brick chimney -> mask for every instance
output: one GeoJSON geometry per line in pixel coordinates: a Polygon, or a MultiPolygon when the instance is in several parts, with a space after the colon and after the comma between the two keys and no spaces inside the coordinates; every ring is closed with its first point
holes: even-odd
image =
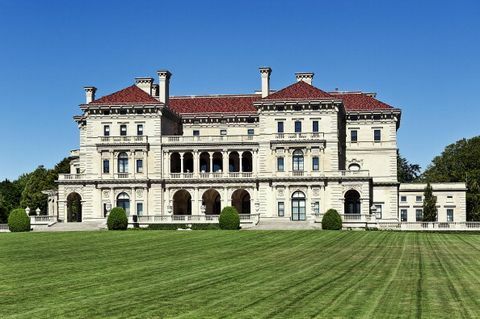
{"type": "Polygon", "coordinates": [[[270,67],[260,67],[259,70],[260,70],[261,78],[261,94],[262,98],[268,96],[270,92],[270,77],[272,70],[270,67]]]}
{"type": "Polygon", "coordinates": [[[167,70],[158,70],[157,73],[159,77],[159,101],[163,103],[168,104],[169,94],[169,84],[170,78],[172,74],[167,70]]]}
{"type": "Polygon", "coordinates": [[[297,81],[297,82],[302,81],[310,85],[312,85],[313,78],[314,74],[313,72],[299,72],[295,73],[297,81]]]}
{"type": "Polygon", "coordinates": [[[90,87],[84,87],[86,99],[86,104],[88,104],[95,100],[95,95],[97,88],[96,88],[92,86],[90,87]]]}

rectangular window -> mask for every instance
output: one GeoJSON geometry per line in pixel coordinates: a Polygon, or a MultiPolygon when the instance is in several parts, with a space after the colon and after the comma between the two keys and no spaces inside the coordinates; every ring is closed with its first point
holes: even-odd
{"type": "Polygon", "coordinates": [[[350,132],[351,142],[357,142],[358,138],[357,133],[358,135],[357,130],[351,130],[350,132]]]}
{"type": "Polygon", "coordinates": [[[302,131],[302,122],[300,121],[295,121],[294,125],[295,127],[295,133],[301,133],[302,131]]]}
{"type": "Polygon", "coordinates": [[[374,141],[381,141],[381,130],[379,129],[375,129],[374,132],[374,141]]]}
{"type": "Polygon", "coordinates": [[[284,171],[284,158],[282,157],[278,157],[277,160],[277,171],[282,172],[284,171]]]}
{"type": "Polygon", "coordinates": [[[198,130],[193,130],[193,136],[200,136],[200,131],[198,130]]]}
{"type": "Polygon", "coordinates": [[[447,209],[447,222],[453,222],[454,220],[454,210],[452,209],[447,209]]]}
{"type": "Polygon", "coordinates": [[[401,202],[406,202],[407,200],[407,196],[401,196],[401,202]]]}
{"type": "Polygon", "coordinates": [[[110,126],[108,125],[104,125],[104,136],[110,136],[110,126]]]}
{"type": "Polygon", "coordinates": [[[283,121],[279,121],[278,123],[277,121],[277,133],[284,133],[284,123],[283,121]]]}
{"type": "Polygon", "coordinates": [[[416,209],[416,221],[419,222],[423,221],[423,210],[421,209],[416,209]]]}
{"type": "Polygon", "coordinates": [[[247,132],[248,135],[254,135],[254,129],[248,129],[247,132]]]}
{"type": "Polygon", "coordinates": [[[122,124],[121,126],[120,124],[120,135],[122,136],[126,136],[127,134],[127,126],[126,124],[122,124]]]}
{"type": "Polygon", "coordinates": [[[143,173],[143,160],[139,159],[137,159],[136,162],[136,169],[137,173],[143,173]]]}
{"type": "Polygon", "coordinates": [[[143,126],[142,124],[138,124],[137,127],[137,135],[139,136],[143,136],[143,126]]]}
{"type": "Polygon", "coordinates": [[[381,204],[375,204],[376,212],[376,217],[377,219],[381,219],[382,218],[382,214],[383,208],[381,204]]]}
{"type": "Polygon", "coordinates": [[[312,170],[314,171],[318,171],[319,169],[319,157],[313,157],[312,160],[312,170]]]}
{"type": "Polygon", "coordinates": [[[110,173],[110,165],[109,165],[110,163],[108,159],[104,160],[103,161],[103,173],[106,174],[110,173]]]}
{"type": "Polygon", "coordinates": [[[278,216],[280,217],[284,217],[285,215],[285,207],[284,202],[278,202],[278,216]]]}
{"type": "Polygon", "coordinates": [[[422,196],[416,196],[416,202],[422,202],[422,196]]]}
{"type": "Polygon", "coordinates": [[[319,132],[319,124],[318,120],[314,120],[312,123],[312,132],[317,133],[319,132]]]}
{"type": "Polygon", "coordinates": [[[314,213],[315,215],[319,215],[320,213],[320,202],[316,201],[316,203],[315,201],[313,206],[314,213]]]}
{"type": "Polygon", "coordinates": [[[142,216],[143,214],[143,203],[141,202],[137,202],[136,207],[137,205],[136,214],[137,212],[137,216],[142,216]]]}
{"type": "Polygon", "coordinates": [[[220,131],[220,135],[225,136],[223,135],[227,135],[227,130],[225,129],[221,129],[220,131]]]}
{"type": "Polygon", "coordinates": [[[400,218],[401,222],[407,222],[407,218],[408,214],[407,213],[407,209],[402,209],[400,214],[400,218]]]}

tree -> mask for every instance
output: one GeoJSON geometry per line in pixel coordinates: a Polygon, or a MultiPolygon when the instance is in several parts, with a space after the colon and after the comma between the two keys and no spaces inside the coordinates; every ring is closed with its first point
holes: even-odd
{"type": "Polygon", "coordinates": [[[39,166],[29,177],[24,189],[22,193],[20,204],[22,208],[30,207],[34,212],[38,207],[43,214],[47,213],[47,202],[48,196],[42,193],[42,191],[50,189],[55,188],[55,173],[51,170],[46,170],[43,166],[39,166]]]}
{"type": "Polygon", "coordinates": [[[437,213],[436,200],[437,202],[436,196],[433,195],[433,190],[429,182],[427,185],[424,190],[423,212],[423,221],[431,222],[435,222],[437,219],[437,213]]]}
{"type": "Polygon", "coordinates": [[[412,182],[416,180],[417,180],[420,175],[420,173],[421,167],[417,164],[410,164],[407,160],[406,158],[402,157],[398,151],[397,152],[397,173],[398,181],[401,183],[405,183],[412,182]]]}
{"type": "Polygon", "coordinates": [[[480,188],[477,181],[473,180],[468,188],[467,196],[466,200],[467,204],[467,219],[473,221],[480,221],[480,188]]]}

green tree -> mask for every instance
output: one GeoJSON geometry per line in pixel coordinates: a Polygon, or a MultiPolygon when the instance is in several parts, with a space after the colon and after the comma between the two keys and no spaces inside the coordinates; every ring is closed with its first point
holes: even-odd
{"type": "Polygon", "coordinates": [[[468,188],[467,197],[466,199],[467,203],[467,219],[473,221],[480,221],[480,188],[477,181],[473,180],[468,188]]]}
{"type": "Polygon", "coordinates": [[[437,219],[437,209],[436,204],[437,200],[436,196],[433,195],[433,190],[429,182],[427,185],[424,190],[423,211],[423,221],[432,222],[436,221],[437,219]]]}
{"type": "Polygon", "coordinates": [[[397,153],[397,173],[398,181],[401,183],[405,183],[412,182],[416,180],[417,180],[420,175],[421,167],[417,164],[412,164],[408,162],[406,158],[402,157],[399,152],[398,150],[397,153]]]}
{"type": "Polygon", "coordinates": [[[42,191],[50,189],[55,188],[55,173],[51,170],[46,170],[43,166],[39,166],[29,177],[21,196],[20,206],[23,208],[30,207],[33,212],[38,208],[40,208],[43,214],[47,214],[47,202],[48,196],[42,193],[42,191]]]}

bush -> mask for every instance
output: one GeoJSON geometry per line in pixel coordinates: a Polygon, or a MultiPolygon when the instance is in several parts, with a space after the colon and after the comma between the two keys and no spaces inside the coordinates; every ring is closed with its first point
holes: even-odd
{"type": "Polygon", "coordinates": [[[219,217],[219,223],[220,229],[225,230],[238,230],[240,227],[240,220],[239,215],[235,207],[228,206],[224,208],[223,209],[219,217]]]}
{"type": "Polygon", "coordinates": [[[324,215],[322,219],[322,229],[329,230],[338,230],[342,229],[342,220],[340,216],[336,210],[334,209],[329,209],[324,215]]]}
{"type": "Polygon", "coordinates": [[[220,228],[219,224],[215,224],[211,223],[212,224],[192,224],[191,230],[219,230],[220,228]]]}
{"type": "Polygon", "coordinates": [[[116,207],[111,210],[107,220],[107,225],[109,230],[126,230],[128,226],[128,219],[127,217],[124,209],[119,207],[116,207]]]}
{"type": "Polygon", "coordinates": [[[14,209],[9,215],[8,219],[8,223],[9,229],[12,232],[26,232],[30,231],[31,227],[30,226],[30,219],[28,215],[26,213],[24,209],[14,209]]]}
{"type": "Polygon", "coordinates": [[[146,229],[151,230],[176,230],[180,228],[182,229],[186,229],[187,228],[187,224],[149,224],[148,228],[146,229]]]}

